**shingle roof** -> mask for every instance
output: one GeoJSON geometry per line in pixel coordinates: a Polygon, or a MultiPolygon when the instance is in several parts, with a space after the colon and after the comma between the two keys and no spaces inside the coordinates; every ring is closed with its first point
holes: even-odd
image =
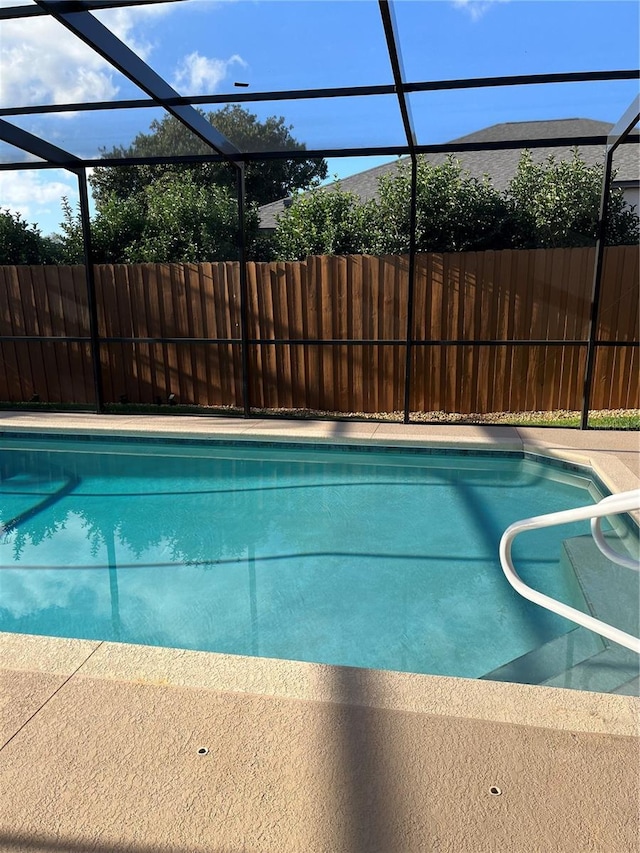
{"type": "MultiPolygon", "coordinates": [[[[614,127],[611,123],[588,119],[573,118],[560,120],[516,122],[496,124],[451,141],[451,143],[483,142],[605,135],[614,127]]],[[[489,174],[494,186],[500,191],[505,190],[515,173],[521,154],[520,148],[511,150],[454,153],[455,157],[472,176],[479,178],[489,174]]],[[[370,169],[340,180],[341,189],[356,194],[364,202],[377,195],[379,177],[395,172],[399,162],[407,162],[408,158],[404,157],[390,163],[370,169]]],[[[614,183],[630,183],[636,185],[640,182],[640,145],[620,146],[614,156],[614,168],[617,172],[614,183]]],[[[263,206],[259,210],[260,229],[274,229],[277,224],[276,217],[283,213],[289,199],[281,199],[263,206]]],[[[547,147],[532,149],[532,156],[535,162],[542,162],[552,155],[559,159],[567,159],[572,155],[573,146],[561,147],[547,147]]],[[[603,149],[597,146],[586,146],[578,149],[584,161],[589,165],[601,163],[604,157],[603,149]]],[[[447,160],[447,153],[425,155],[429,162],[438,166],[447,160]]],[[[322,188],[330,191],[337,183],[329,183],[322,188]]]]}

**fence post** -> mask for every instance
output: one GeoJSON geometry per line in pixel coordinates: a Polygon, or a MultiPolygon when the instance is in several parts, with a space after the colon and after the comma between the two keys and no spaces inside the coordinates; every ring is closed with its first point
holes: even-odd
{"type": "Polygon", "coordinates": [[[89,207],[87,184],[86,169],[82,168],[77,171],[78,179],[80,210],[80,216],[82,229],[84,261],[88,303],[90,331],[90,340],[96,407],[96,414],[104,411],[104,402],[98,321],[95,287],[95,281],[91,242],[89,207]]]}

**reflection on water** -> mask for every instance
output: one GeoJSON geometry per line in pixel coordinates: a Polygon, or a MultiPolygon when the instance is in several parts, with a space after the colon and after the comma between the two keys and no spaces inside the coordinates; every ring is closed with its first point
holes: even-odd
{"type": "MultiPolygon", "coordinates": [[[[580,505],[589,499],[583,487],[548,480],[533,464],[503,459],[491,471],[487,461],[448,457],[445,461],[401,454],[359,457],[269,450],[267,460],[253,450],[229,459],[231,451],[174,455],[169,446],[139,455],[86,451],[83,445],[70,452],[41,449],[3,451],[0,517],[6,528],[0,542],[0,630],[103,639],[411,671],[478,676],[570,629],[570,624],[523,601],[505,583],[496,555],[501,532],[516,518],[580,505]]],[[[516,558],[524,576],[543,590],[584,608],[575,579],[558,570],[560,543],[569,533],[558,528],[524,536],[516,558]]],[[[570,536],[587,531],[588,526],[572,525],[570,536]]]]}

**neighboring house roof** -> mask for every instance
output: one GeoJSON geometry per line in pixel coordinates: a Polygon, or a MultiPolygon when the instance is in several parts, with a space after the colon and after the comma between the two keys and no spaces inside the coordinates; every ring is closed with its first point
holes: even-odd
{"type": "MultiPolygon", "coordinates": [[[[590,119],[571,118],[555,120],[518,122],[497,124],[455,139],[451,143],[473,143],[551,138],[607,135],[614,124],[590,119]]],[[[494,151],[456,152],[452,154],[472,176],[480,178],[488,174],[494,187],[501,191],[506,188],[516,172],[522,149],[494,151]]],[[[377,196],[378,180],[382,175],[394,173],[398,163],[409,161],[404,157],[393,162],[367,170],[339,181],[340,189],[356,194],[364,202],[377,196]]],[[[614,169],[618,171],[613,184],[628,187],[640,184],[640,145],[628,145],[619,147],[614,155],[614,169]]],[[[276,229],[278,217],[291,203],[292,199],[281,199],[259,208],[260,229],[276,229]]],[[[559,159],[568,159],[572,154],[574,146],[561,147],[546,147],[530,149],[534,162],[542,162],[552,155],[559,159]]],[[[604,152],[600,146],[578,146],[582,158],[589,165],[603,162],[604,152]]],[[[424,155],[431,164],[438,165],[444,163],[449,155],[444,153],[424,155]]],[[[325,184],[321,189],[330,191],[336,187],[336,183],[325,184]]]]}

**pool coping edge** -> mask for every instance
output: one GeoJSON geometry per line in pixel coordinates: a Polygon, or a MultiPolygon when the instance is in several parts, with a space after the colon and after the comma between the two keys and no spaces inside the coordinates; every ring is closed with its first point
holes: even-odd
{"type": "Polygon", "coordinates": [[[640,701],[636,697],[514,683],[345,667],[322,664],[116,643],[0,633],[0,655],[4,670],[53,674],[70,679],[82,678],[125,682],[177,690],[207,690],[222,693],[242,693],[321,703],[354,705],[446,717],[451,717],[587,733],[633,736],[638,734],[640,722],[640,701]]]}

